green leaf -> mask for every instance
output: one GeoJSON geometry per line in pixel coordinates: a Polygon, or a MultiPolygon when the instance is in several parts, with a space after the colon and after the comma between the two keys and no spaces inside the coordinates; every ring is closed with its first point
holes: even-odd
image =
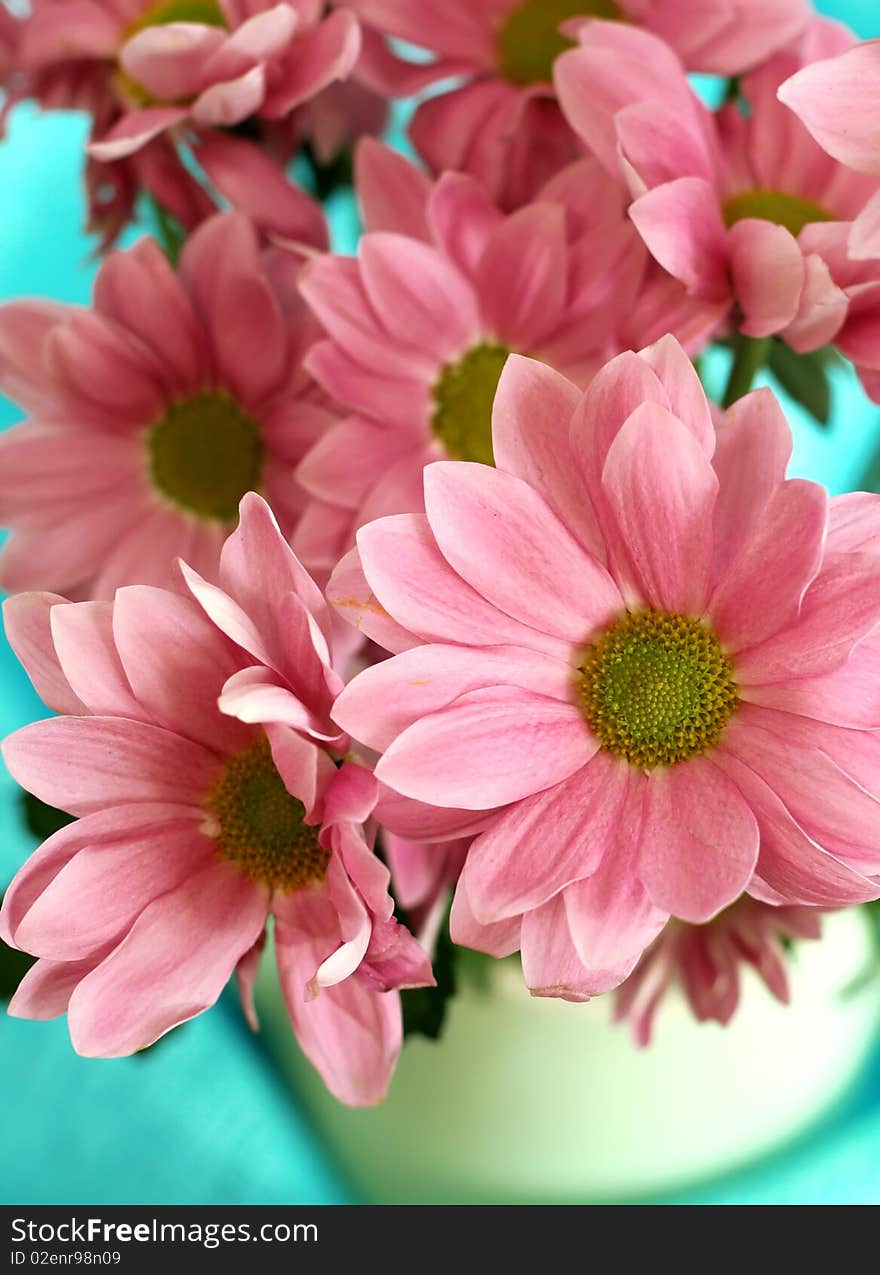
{"type": "Polygon", "coordinates": [[[0,1002],[8,1002],[11,998],[24,976],[35,961],[34,957],[10,947],[0,940],[0,1002]]]}
{"type": "Polygon", "coordinates": [[[448,932],[448,924],[444,924],[440,930],[433,962],[436,987],[406,989],[401,992],[404,1036],[421,1035],[433,1040],[440,1039],[445,1021],[448,1000],[455,995],[456,987],[455,961],[458,951],[453,945],[448,932]]]}
{"type": "Polygon", "coordinates": [[[44,841],[60,829],[74,821],[74,817],[64,812],[51,807],[29,793],[22,791],[20,798],[23,818],[27,828],[37,840],[44,841]]]}
{"type": "Polygon", "coordinates": [[[819,424],[826,426],[830,420],[832,403],[828,372],[834,358],[834,352],[826,348],[807,354],[798,354],[782,340],[773,340],[767,363],[768,368],[782,388],[809,412],[819,424]]]}

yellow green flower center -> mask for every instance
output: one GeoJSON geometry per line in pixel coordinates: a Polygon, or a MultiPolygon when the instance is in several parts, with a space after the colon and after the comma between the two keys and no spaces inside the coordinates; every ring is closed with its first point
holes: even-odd
{"type": "Polygon", "coordinates": [[[474,347],[456,362],[445,365],[433,390],[435,408],[431,421],[432,430],[451,458],[494,465],[491,422],[494,399],[500,377],[510,351],[504,346],[487,343],[474,347]]]}
{"type": "Polygon", "coordinates": [[[693,617],[651,610],[624,614],[584,651],[576,674],[576,692],[583,714],[602,747],[643,770],[670,766],[707,752],[717,744],[739,701],[731,660],[710,628],[693,617]]]}
{"type": "Polygon", "coordinates": [[[304,823],[305,809],[302,803],[288,792],[273,760],[268,738],[264,735],[246,749],[228,758],[221,777],[204,799],[205,809],[212,818],[218,853],[233,863],[246,879],[263,884],[274,890],[289,892],[324,879],[331,853],[319,843],[318,829],[304,823]]]}
{"type": "Polygon", "coordinates": [[[203,393],[170,405],[165,415],[147,431],[147,447],[150,479],[163,497],[179,508],[203,518],[233,524],[237,518],[239,502],[246,492],[259,489],[265,452],[258,426],[227,393],[217,391],[203,393]]]}
{"type": "Polygon", "coordinates": [[[126,40],[145,28],[180,22],[193,23],[221,28],[225,28],[227,23],[217,0],[161,0],[150,6],[126,28],[126,40]]]}
{"type": "Polygon", "coordinates": [[[809,199],[770,189],[755,189],[741,192],[728,198],[722,206],[722,213],[725,224],[728,228],[746,218],[766,220],[784,227],[796,237],[807,224],[832,220],[834,216],[809,199]]]}
{"type": "Polygon", "coordinates": [[[571,17],[594,17],[611,20],[626,20],[626,15],[615,0],[522,0],[504,20],[497,33],[496,44],[498,65],[501,73],[508,80],[519,85],[551,82],[553,64],[557,56],[576,43],[559,32],[559,25],[571,17]]]}

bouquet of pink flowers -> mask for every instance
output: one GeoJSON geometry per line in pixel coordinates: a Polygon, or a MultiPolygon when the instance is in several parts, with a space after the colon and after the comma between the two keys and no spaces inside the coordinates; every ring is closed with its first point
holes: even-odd
{"type": "Polygon", "coordinates": [[[751,386],[765,367],[821,420],[833,361],[851,360],[869,397],[880,403],[880,41],[866,43],[797,0],[146,0],[37,0],[0,9],[0,72],[7,114],[23,100],[91,115],[84,176],[102,260],[90,309],[25,299],[0,307],[0,386],[24,418],[0,438],[0,581],[7,638],[52,715],[6,738],[2,757],[16,782],[68,817],[15,876],[0,913],[2,941],[37,958],[11,998],[10,1013],[39,1020],[66,1014],[75,1050],[92,1058],[131,1054],[213,1005],[233,973],[255,1028],[254,981],[268,939],[297,1041],[339,1100],[362,1106],[383,1098],[400,1051],[408,989],[433,987],[437,945],[520,959],[531,994],[580,1002],[608,993],[642,1044],[668,987],[681,985],[697,1019],[730,1020],[748,964],[784,1002],[791,943],[818,938],[823,913],[880,898],[880,495],[838,495],[787,474],[792,434],[772,390],[751,386]],[[364,230],[355,257],[333,252],[322,198],[353,185],[364,230]],[[380,142],[392,100],[416,96],[407,155],[380,142]],[[128,249],[114,246],[132,222],[154,227],[128,249]],[[696,92],[692,72],[715,76],[710,94],[696,92]],[[727,388],[706,393],[726,359],[727,388]]]}

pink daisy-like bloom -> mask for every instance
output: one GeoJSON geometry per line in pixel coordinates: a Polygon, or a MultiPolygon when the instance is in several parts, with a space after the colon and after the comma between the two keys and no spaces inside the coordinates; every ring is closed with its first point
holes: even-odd
{"type": "Polygon", "coordinates": [[[673,987],[680,984],[693,1015],[701,1022],[714,1021],[727,1026],[738,1007],[741,990],[740,979],[742,966],[752,967],[775,998],[786,1005],[790,998],[786,942],[798,939],[817,939],[821,937],[821,917],[816,908],[769,905],[745,896],[706,925],[694,926],[670,921],[614,996],[616,1019],[629,1022],[636,1044],[643,1047],[651,1042],[658,1008],[673,987]]]}
{"type": "Polygon", "coordinates": [[[558,55],[573,44],[575,34],[585,19],[601,18],[644,27],[670,43],[691,69],[730,74],[744,71],[796,36],[809,20],[809,6],[805,0],[695,0],[683,5],[680,0],[484,0],[478,4],[466,0],[351,0],[350,5],[368,28],[433,51],[437,59],[428,65],[387,66],[385,90],[405,97],[426,84],[455,78],[463,83],[420,104],[412,123],[410,135],[420,155],[437,175],[448,170],[469,172],[483,181],[502,207],[509,210],[529,201],[553,173],[577,157],[576,142],[558,110],[553,87],[553,66],[558,55]]]}
{"type": "Polygon", "coordinates": [[[188,230],[217,207],[179,155],[182,139],[195,146],[204,174],[222,196],[268,231],[323,246],[318,209],[259,149],[227,134],[227,127],[247,120],[262,119],[270,127],[286,119],[351,70],[359,53],[359,30],[352,14],[341,11],[324,18],[321,0],[157,0],[76,0],[35,0],[18,40],[15,97],[35,97],[45,108],[84,109],[92,115],[92,140],[87,168],[91,228],[101,232],[104,251],[133,216],[137,191],[146,190],[188,230]]]}
{"type": "Polygon", "coordinates": [[[227,128],[254,116],[281,119],[337,79],[347,75],[357,60],[360,47],[359,28],[352,14],[339,10],[324,18],[322,0],[182,0],[82,0],[75,14],[62,15],[59,0],[45,0],[36,7],[22,38],[22,64],[32,68],[63,68],[77,62],[93,74],[110,80],[123,114],[100,140],[92,143],[91,154],[104,161],[126,157],[160,134],[187,122],[197,128],[227,128]]]}
{"type": "Polygon", "coordinates": [[[185,244],[176,274],[152,239],[109,257],[98,274],[92,310],[39,301],[14,302],[0,308],[0,388],[28,412],[27,420],[0,436],[0,522],[14,530],[0,554],[0,585],[7,590],[46,589],[76,597],[110,598],[118,586],[130,583],[169,584],[178,554],[207,576],[215,573],[222,544],[236,524],[240,499],[249,489],[264,492],[288,536],[303,502],[293,477],[297,462],[334,417],[301,362],[317,331],[296,289],[297,260],[275,249],[261,254],[254,228],[239,214],[221,214],[203,224],[185,244]]]}
{"type": "Polygon", "coordinates": [[[797,67],[851,44],[853,37],[841,24],[817,18],[800,40],[746,76],[739,86],[749,114],[732,102],[713,115],[689,87],[682,64],[667,46],[646,32],[611,24],[594,24],[579,49],[566,52],[556,64],[556,84],[563,110],[586,144],[615,172],[624,166],[635,196],[629,214],[655,258],[696,296],[729,304],[732,320],[745,336],[763,337],[778,333],[801,353],[831,342],[846,316],[847,298],[803,232],[818,223],[853,220],[879,188],[876,180],[841,167],[818,146],[794,114],[777,99],[777,88],[797,67]]]}
{"type": "Polygon", "coordinates": [[[532,353],[584,386],[607,360],[625,346],[643,310],[649,329],[658,318],[663,326],[640,334],[639,344],[672,328],[699,346],[724,311],[689,299],[675,280],[673,298],[625,215],[625,193],[588,157],[553,178],[535,203],[505,217],[474,178],[448,173],[435,184],[409,162],[376,142],[363,142],[357,152],[356,179],[366,229],[356,259],[326,255],[312,258],[303,271],[301,289],[329,337],[310,352],[306,365],[328,394],[353,413],[320,439],[298,470],[299,482],[314,497],[295,533],[294,547],[310,569],[331,569],[352,543],[356,528],[374,517],[422,508],[422,469],[429,461],[446,457],[492,463],[491,403],[508,352],[532,353]],[[648,296],[656,291],[663,304],[658,314],[648,296]]]}
{"type": "Polygon", "coordinates": [[[301,1045],[337,1098],[359,1106],[382,1098],[401,1045],[401,1011],[395,987],[433,982],[428,960],[411,935],[393,920],[387,870],[372,852],[371,816],[378,790],[371,774],[353,763],[335,764],[348,743],[328,715],[341,681],[331,665],[331,619],[321,593],[291,552],[265,502],[251,494],[242,503],[240,527],[224,546],[218,587],[183,565],[189,595],[139,585],[120,589],[112,603],[70,603],[48,594],[22,594],[4,604],[8,637],[47,704],[62,716],[26,727],[4,741],[3,754],[11,773],[28,790],[79,818],[47,841],[18,874],[5,897],[0,926],[5,941],[39,956],[9,1006],[13,1015],[42,1019],[67,1013],[73,1044],[82,1055],[129,1055],[212,1005],[236,969],[246,1011],[253,1024],[253,985],[267,921],[272,916],[279,973],[292,1023],[301,1045]]]}
{"type": "Polygon", "coordinates": [[[436,462],[425,469],[425,513],[383,518],[363,528],[330,583],[327,597],[394,657],[357,675],[335,703],[334,719],[381,755],[376,778],[407,800],[404,828],[384,809],[384,826],[427,841],[473,836],[451,913],[453,939],[499,956],[521,947],[525,977],[534,993],[580,1000],[619,984],[671,915],[696,924],[708,921],[742,894],[797,905],[841,906],[880,896],[880,636],[880,497],[859,494],[830,500],[822,487],[784,477],[792,437],[770,391],[749,394],[730,411],[717,437],[701,382],[679,344],[667,337],[646,351],[617,356],[585,392],[537,361],[511,356],[501,377],[492,420],[496,468],[460,462],[436,462]]]}

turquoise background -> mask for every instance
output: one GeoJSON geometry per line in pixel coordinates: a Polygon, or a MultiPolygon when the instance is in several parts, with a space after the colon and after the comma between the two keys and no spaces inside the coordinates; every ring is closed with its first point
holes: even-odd
{"type": "MultiPolygon", "coordinates": [[[[0,1017],[3,1149],[0,1159],[0,1204],[214,1203],[342,1203],[352,1198],[339,1170],[331,1164],[242,1019],[231,995],[215,1010],[173,1034],[146,1056],[116,1061],[86,1061],[72,1054],[64,1022],[34,1023],[0,1017]]],[[[79,181],[85,126],[79,118],[18,108],[13,114],[6,143],[0,144],[0,301],[27,294],[87,303],[94,270],[89,244],[80,231],[84,216],[79,181]]],[[[675,1202],[749,1203],[764,1202],[880,1203],[880,1053],[838,1111],[798,1144],[741,1175],[675,1197],[675,1202]]],[[[868,459],[880,445],[880,411],[867,402],[849,371],[836,372],[834,422],[828,431],[817,430],[792,403],[785,403],[796,433],[795,472],[825,482],[835,493],[855,486],[868,459]]],[[[11,654],[0,639],[0,736],[46,713],[11,654]]],[[[0,766],[0,883],[7,881],[34,846],[19,820],[12,782],[0,766]]],[[[877,0],[841,0],[819,4],[821,11],[846,20],[864,37],[880,35],[877,0]]],[[[349,246],[352,233],[351,209],[340,203],[333,211],[337,242],[349,246]]],[[[16,419],[16,409],[0,397],[0,429],[16,419]]]]}

